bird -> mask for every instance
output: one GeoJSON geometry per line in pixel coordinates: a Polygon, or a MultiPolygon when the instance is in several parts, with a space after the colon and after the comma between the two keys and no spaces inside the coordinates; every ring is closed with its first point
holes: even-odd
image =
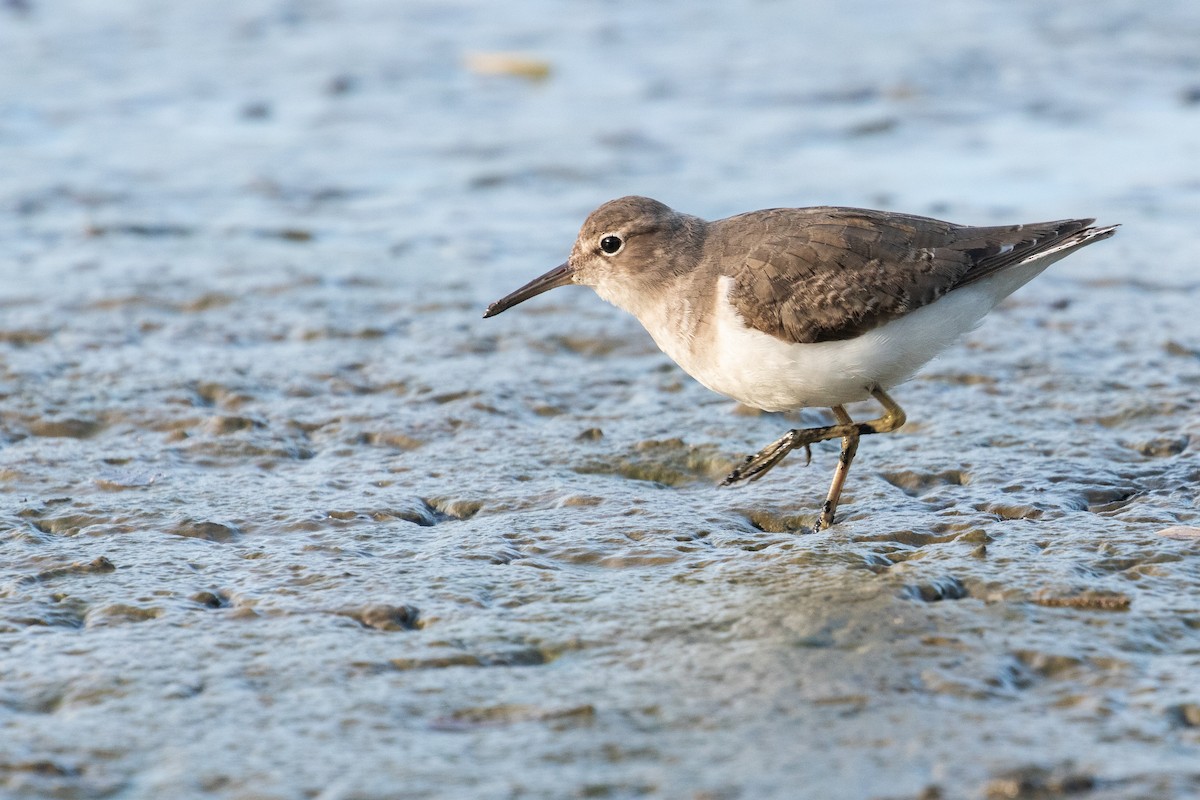
{"type": "Polygon", "coordinates": [[[627,196],[604,203],[587,217],[566,261],[486,307],[486,319],[554,288],[573,284],[591,287],[599,297],[635,316],[663,352],[704,387],[751,407],[774,413],[812,407],[830,408],[836,424],[791,430],[744,461],[720,485],[742,485],[761,478],[793,450],[823,441],[840,439],[842,451],[813,532],[832,527],[845,482],[862,436],[896,431],[906,422],[906,413],[888,393],[975,326],[997,304],[1055,262],[1088,245],[1112,236],[1119,225],[1095,227],[1091,218],[999,226],[968,226],[910,214],[846,207],[769,208],[710,221],[675,210],[649,197],[627,196]],[[873,398],[883,409],[878,418],[855,422],[844,406],[873,398]]]}

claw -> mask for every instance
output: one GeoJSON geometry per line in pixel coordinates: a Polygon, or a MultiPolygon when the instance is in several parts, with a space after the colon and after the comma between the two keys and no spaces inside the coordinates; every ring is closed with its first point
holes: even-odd
{"type": "Polygon", "coordinates": [[[811,465],[811,444],[838,438],[842,439],[842,450],[830,489],[820,515],[810,529],[815,532],[831,528],[835,523],[835,517],[843,486],[861,436],[894,431],[905,423],[905,412],[880,387],[869,388],[870,395],[884,407],[884,414],[876,419],[856,424],[843,406],[831,406],[837,425],[791,430],[782,437],[748,458],[722,481],[720,486],[730,486],[759,479],[784,458],[791,450],[803,447],[806,455],[805,466],[811,465]]]}
{"type": "MultiPolygon", "coordinates": [[[[801,431],[790,431],[788,434],[755,454],[746,458],[742,465],[734,470],[719,485],[725,487],[744,482],[751,482],[759,478],[775,466],[792,450],[801,445],[799,438],[801,431]]],[[[804,445],[810,463],[811,455],[809,443],[804,441],[804,445]]]]}

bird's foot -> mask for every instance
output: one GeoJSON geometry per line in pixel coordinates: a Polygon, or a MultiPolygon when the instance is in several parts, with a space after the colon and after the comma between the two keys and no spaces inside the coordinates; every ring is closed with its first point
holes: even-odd
{"type": "Polygon", "coordinates": [[[743,464],[734,470],[719,485],[725,487],[752,482],[763,476],[795,448],[803,447],[806,454],[806,466],[811,463],[811,444],[819,439],[813,437],[808,430],[796,429],[790,431],[778,440],[772,443],[755,454],[746,458],[743,464]]]}
{"type": "Polygon", "coordinates": [[[822,513],[813,526],[812,533],[816,533],[829,528],[834,524],[834,516],[837,506],[836,502],[831,499],[826,499],[822,507],[822,513]]]}

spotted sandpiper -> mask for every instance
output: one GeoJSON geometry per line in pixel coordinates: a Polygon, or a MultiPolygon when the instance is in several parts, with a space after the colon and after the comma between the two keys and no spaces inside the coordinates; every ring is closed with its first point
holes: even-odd
{"type": "Polygon", "coordinates": [[[485,319],[553,288],[570,284],[589,285],[603,299],[635,315],[664,353],[704,386],[752,407],[769,411],[828,406],[837,424],[793,430],[747,459],[722,482],[723,487],[753,481],[763,476],[792,450],[836,437],[842,440],[841,455],[815,531],[832,525],[844,483],[862,435],[894,431],[905,423],[905,413],[887,392],[976,325],[996,304],[1058,260],[1091,243],[1111,236],[1118,226],[1092,227],[1093,218],[974,228],[901,213],[837,207],[777,208],[750,212],[711,222],[678,212],[653,199],[631,195],[603,204],[586,219],[567,261],[487,307],[485,319]],[[877,400],[885,412],[876,419],[855,423],[843,406],[870,398],[877,400]]]}

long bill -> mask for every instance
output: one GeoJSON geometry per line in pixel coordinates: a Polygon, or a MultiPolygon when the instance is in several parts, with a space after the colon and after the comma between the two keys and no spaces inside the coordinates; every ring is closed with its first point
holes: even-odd
{"type": "Polygon", "coordinates": [[[511,307],[551,289],[573,283],[574,271],[568,261],[564,263],[547,272],[506,296],[488,306],[483,316],[485,319],[496,315],[511,307]]]}

